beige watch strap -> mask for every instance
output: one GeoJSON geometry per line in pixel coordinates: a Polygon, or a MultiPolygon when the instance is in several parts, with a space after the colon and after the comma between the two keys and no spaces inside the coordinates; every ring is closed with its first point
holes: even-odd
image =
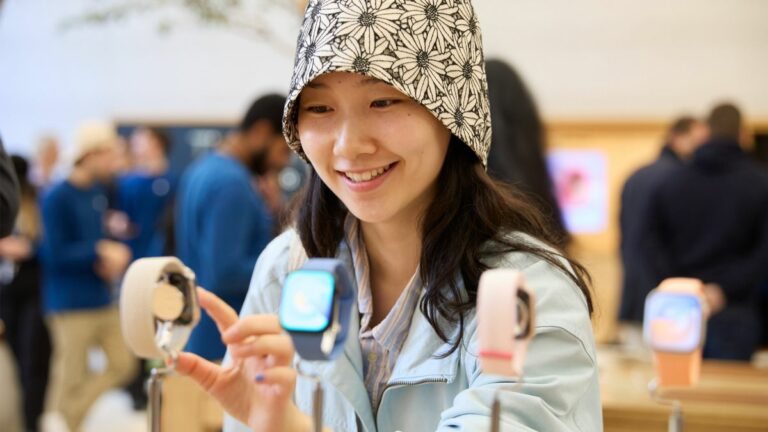
{"type": "MultiPolygon", "coordinates": [[[[187,269],[181,261],[174,257],[142,258],[131,264],[124,277],[120,297],[120,320],[124,339],[130,350],[137,356],[148,359],[163,358],[165,354],[158,345],[156,339],[157,319],[172,321],[180,315],[184,305],[184,296],[176,288],[161,281],[163,275],[169,273],[178,273],[192,275],[191,270],[187,269]]],[[[192,322],[174,338],[174,344],[182,346],[186,344],[186,340],[199,319],[199,310],[195,308],[192,322]]]]}

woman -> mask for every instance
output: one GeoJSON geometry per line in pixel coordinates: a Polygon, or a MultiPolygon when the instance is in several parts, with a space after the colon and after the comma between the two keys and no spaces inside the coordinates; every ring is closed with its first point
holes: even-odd
{"type": "Polygon", "coordinates": [[[241,317],[211,294],[200,290],[200,304],[216,321],[229,350],[230,366],[218,366],[187,353],[179,356],[178,371],[190,376],[218,400],[230,415],[225,431],[309,431],[312,381],[296,374],[292,341],[281,329],[276,316],[279,294],[297,244],[311,257],[337,257],[346,263],[357,281],[359,320],[354,320],[344,355],[331,364],[302,364],[302,368],[321,376],[325,391],[324,426],[333,431],[374,431],[481,430],[488,429],[491,403],[496,393],[502,401],[502,430],[597,431],[602,429],[594,345],[590,323],[591,302],[584,269],[552,246],[558,239],[548,231],[541,215],[516,192],[493,183],[484,170],[490,139],[490,123],[480,34],[471,4],[467,0],[353,1],[317,0],[308,5],[283,123],[288,144],[311,163],[311,172],[296,214],[295,227],[272,242],[258,261],[241,317]],[[499,267],[521,269],[537,296],[537,327],[526,364],[525,383],[481,373],[478,365],[475,308],[478,279],[484,270],[499,267]]]}
{"type": "Polygon", "coordinates": [[[43,317],[41,302],[41,270],[37,252],[42,234],[40,214],[35,188],[28,179],[29,163],[23,158],[15,155],[11,157],[20,186],[20,209],[14,234],[0,240],[0,319],[4,322],[7,329],[7,339],[16,359],[22,388],[26,430],[38,430],[37,423],[42,412],[48,380],[51,351],[50,339],[43,317]]]}

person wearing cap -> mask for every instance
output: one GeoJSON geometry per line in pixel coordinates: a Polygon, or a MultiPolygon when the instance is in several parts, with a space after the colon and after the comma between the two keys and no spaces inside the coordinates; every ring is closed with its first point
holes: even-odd
{"type": "Polygon", "coordinates": [[[90,122],[81,126],[76,134],[74,164],[69,177],[52,187],[42,200],[42,215],[44,235],[42,245],[43,273],[43,305],[53,341],[52,374],[45,410],[56,418],[62,418],[71,432],[78,430],[90,407],[103,392],[130,379],[136,366],[122,339],[117,308],[112,303],[111,286],[120,278],[131,258],[130,250],[123,244],[106,239],[104,219],[108,199],[103,184],[114,175],[113,157],[118,137],[112,124],[90,122]],[[97,346],[106,354],[107,362],[105,370],[99,373],[91,373],[88,368],[88,350],[97,346]]]}
{"type": "Polygon", "coordinates": [[[209,292],[200,290],[200,305],[215,319],[229,350],[229,359],[222,367],[189,353],[181,353],[176,370],[193,378],[228,411],[224,431],[306,431],[311,430],[312,381],[296,373],[293,340],[281,329],[276,314],[283,280],[293,267],[292,252],[301,247],[308,257],[337,257],[355,275],[357,302],[343,356],[319,369],[325,396],[322,426],[332,431],[476,431],[489,429],[492,402],[497,394],[501,402],[501,431],[602,431],[602,425],[596,356],[590,320],[592,305],[585,269],[564,254],[540,212],[517,191],[497,184],[486,173],[491,127],[480,28],[469,0],[314,0],[308,5],[298,43],[296,60],[282,126],[289,145],[310,163],[310,174],[294,218],[294,228],[272,241],[256,264],[248,297],[239,315],[209,292]],[[487,374],[479,368],[476,310],[478,279],[489,268],[520,269],[536,296],[537,324],[525,364],[523,381],[487,374]]]}

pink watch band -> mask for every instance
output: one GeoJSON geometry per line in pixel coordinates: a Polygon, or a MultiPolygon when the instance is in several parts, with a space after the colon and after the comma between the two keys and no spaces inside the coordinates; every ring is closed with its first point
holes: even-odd
{"type": "Polygon", "coordinates": [[[480,279],[478,291],[477,310],[479,349],[478,355],[483,372],[498,375],[516,377],[521,375],[527,349],[527,345],[533,334],[533,312],[529,309],[530,319],[527,337],[520,339],[516,333],[518,327],[517,316],[518,289],[524,291],[529,295],[531,310],[535,303],[532,293],[525,288],[522,274],[518,271],[507,269],[495,269],[484,272],[480,279]]]}

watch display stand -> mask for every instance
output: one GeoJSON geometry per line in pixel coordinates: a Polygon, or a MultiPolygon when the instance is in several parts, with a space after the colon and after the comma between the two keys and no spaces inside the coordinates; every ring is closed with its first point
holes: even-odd
{"type": "Polygon", "coordinates": [[[196,291],[197,287],[194,273],[175,257],[140,258],[129,267],[124,278],[120,298],[120,317],[123,336],[129,348],[136,356],[146,359],[163,359],[163,366],[153,368],[147,381],[148,399],[148,429],[152,432],[161,432],[162,386],[164,377],[174,373],[178,359],[178,353],[184,348],[192,331],[199,321],[200,313],[196,291]]]}
{"type": "MultiPolygon", "coordinates": [[[[497,390],[494,394],[494,399],[492,403],[491,414],[491,421],[490,432],[501,432],[500,427],[501,402],[499,398],[499,391],[497,390]]],[[[523,383],[523,375],[519,376],[517,381],[512,388],[513,391],[515,391],[521,387],[523,383]]]]}
{"type": "Polygon", "coordinates": [[[649,382],[648,387],[649,393],[652,399],[659,404],[670,405],[672,408],[668,421],[668,432],[683,432],[684,428],[684,420],[682,412],[682,405],[679,399],[666,399],[661,395],[659,390],[658,381],[654,378],[649,382]]]}

